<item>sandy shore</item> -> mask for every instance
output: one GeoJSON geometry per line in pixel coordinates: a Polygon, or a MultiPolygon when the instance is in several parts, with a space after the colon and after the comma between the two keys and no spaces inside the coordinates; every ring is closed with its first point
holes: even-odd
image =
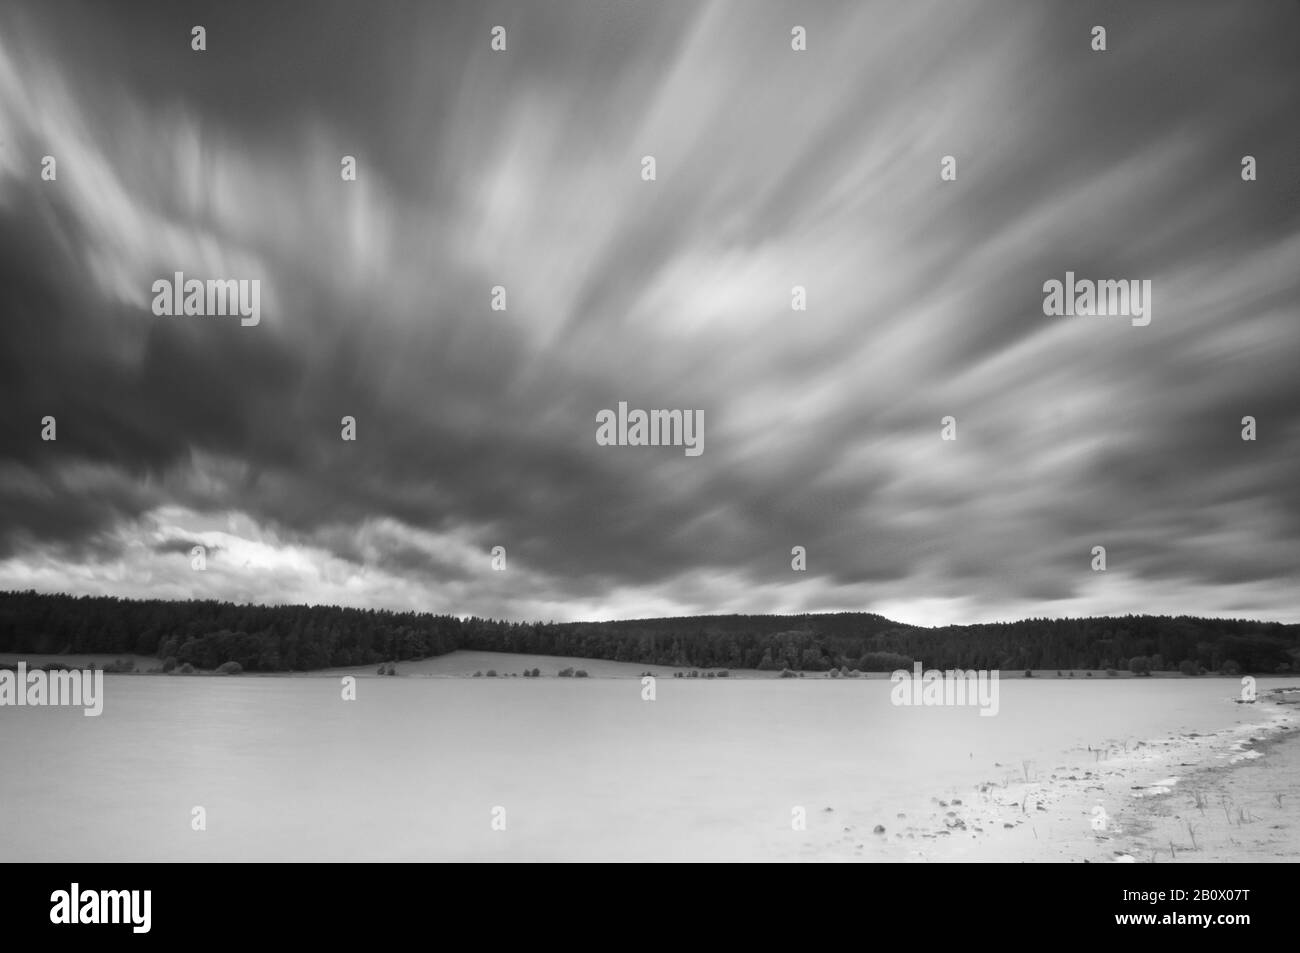
{"type": "Polygon", "coordinates": [[[1049,771],[1036,771],[1026,765],[997,765],[1006,772],[967,791],[935,796],[926,810],[896,817],[887,827],[888,859],[925,862],[1286,862],[1300,859],[1300,692],[1261,694],[1249,724],[1206,734],[1190,733],[1119,748],[1098,747],[1075,752],[1049,771]]]}
{"type": "Polygon", "coordinates": [[[1187,775],[1175,796],[1145,799],[1122,817],[1121,849],[1136,862],[1294,862],[1300,860],[1300,734],[1294,718],[1300,709],[1293,700],[1289,704],[1291,718],[1274,730],[1258,733],[1230,744],[1228,752],[1218,751],[1212,763],[1187,775]]]}

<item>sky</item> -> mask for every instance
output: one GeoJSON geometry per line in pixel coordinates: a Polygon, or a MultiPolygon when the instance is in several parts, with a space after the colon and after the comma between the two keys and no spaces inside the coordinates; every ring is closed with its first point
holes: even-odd
{"type": "Polygon", "coordinates": [[[172,4],[9,1],[0,14],[0,589],[370,607],[548,621],[723,613],[871,611],[917,626],[1132,612],[1300,620],[1300,3],[637,2],[172,4]],[[174,276],[260,281],[260,320],[153,313],[153,283],[174,276]],[[1149,325],[1115,315],[1044,315],[1044,284],[1077,277],[1151,281],[1149,325]],[[701,411],[704,450],[599,444],[597,414],[618,407],[701,411]],[[206,50],[192,49],[192,26],[205,27],[206,50]]]}

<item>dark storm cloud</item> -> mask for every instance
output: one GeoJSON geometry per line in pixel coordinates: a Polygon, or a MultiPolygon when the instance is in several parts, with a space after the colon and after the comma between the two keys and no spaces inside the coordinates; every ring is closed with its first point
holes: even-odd
{"type": "Polygon", "coordinates": [[[576,4],[517,5],[10,5],[0,18],[0,272],[6,301],[0,348],[7,411],[0,420],[0,584],[141,594],[342,602],[546,618],[717,611],[872,609],[917,622],[1114,611],[1229,612],[1293,618],[1300,503],[1297,151],[1294,5],[1065,5],[576,4]],[[1083,277],[1152,278],[1154,322],[1042,316],[1042,283],[1070,269],[1083,277]],[[263,323],[151,315],[151,281],[173,274],[261,279],[263,323]],[[595,413],[618,404],[705,410],[705,453],[595,445],[595,413]],[[218,555],[205,575],[189,572],[187,553],[196,540],[218,555]],[[809,52],[789,51],[792,24],[808,26],[809,52]],[[1107,24],[1109,51],[1089,50],[1091,24],[1107,24]],[[943,154],[958,156],[958,182],[938,181],[943,154]],[[489,30],[507,26],[509,52],[489,52],[489,30]],[[509,311],[488,310],[490,287],[507,286],[509,311]],[[1107,545],[1109,573],[1091,573],[1089,551],[1107,545]],[[641,155],[657,156],[658,182],[639,181],[641,155]],[[358,157],[358,182],[339,180],[341,155],[358,157]],[[1239,440],[1242,415],[1260,419],[1259,441],[1239,440]],[[1258,157],[1260,181],[1239,180],[1244,153],[1258,157]],[[809,572],[790,572],[792,546],[808,547],[809,572]],[[208,28],[208,52],[189,50],[192,24],[208,28]],[[940,417],[958,418],[958,441],[939,441],[940,417]],[[509,571],[491,572],[488,550],[506,546],[509,571]],[[59,159],[58,181],[39,180],[42,155],[59,159]],[[808,312],[789,310],[794,284],[808,287],[808,312]],[[58,418],[58,442],[39,440],[44,415],[58,418]],[[358,420],[357,442],[339,440],[344,414],[358,420]]]}

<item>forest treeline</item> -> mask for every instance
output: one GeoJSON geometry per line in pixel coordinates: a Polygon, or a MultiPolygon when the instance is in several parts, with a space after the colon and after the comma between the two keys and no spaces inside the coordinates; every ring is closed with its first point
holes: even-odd
{"type": "Polygon", "coordinates": [[[77,597],[28,591],[0,593],[0,651],[35,654],[82,653],[153,656],[208,670],[233,661],[246,671],[298,671],[427,658],[462,649],[579,657],[696,668],[891,671],[920,661],[926,668],[1103,670],[1273,673],[1300,672],[1300,625],[1187,617],[1141,616],[1025,620],[1009,623],[923,628],[901,624],[871,613],[706,616],[582,623],[522,623],[429,614],[319,606],[257,606],[208,601],[127,600],[110,597],[77,597]]]}

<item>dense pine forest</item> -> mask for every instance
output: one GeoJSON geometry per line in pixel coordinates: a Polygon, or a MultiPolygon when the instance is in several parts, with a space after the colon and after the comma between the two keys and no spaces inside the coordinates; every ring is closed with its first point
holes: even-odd
{"type": "Polygon", "coordinates": [[[0,593],[0,652],[138,654],[209,670],[231,661],[249,672],[297,671],[426,658],[461,649],[572,656],[661,665],[683,665],[704,668],[890,671],[920,661],[928,668],[1129,670],[1274,674],[1300,671],[1300,625],[1183,617],[1125,616],[923,628],[900,624],[870,613],[705,616],[589,623],[515,623],[475,618],[333,607],[237,605],[212,601],[141,601],[27,592],[0,593]]]}

